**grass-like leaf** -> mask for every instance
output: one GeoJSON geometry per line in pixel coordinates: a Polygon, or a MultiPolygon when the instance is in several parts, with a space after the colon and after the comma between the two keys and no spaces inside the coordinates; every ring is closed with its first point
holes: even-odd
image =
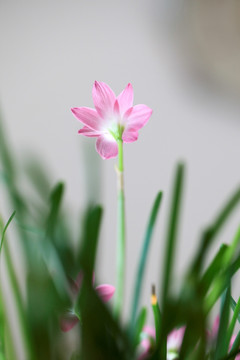
{"type": "Polygon", "coordinates": [[[228,342],[226,334],[227,334],[228,325],[229,321],[230,303],[231,296],[230,287],[228,287],[222,297],[222,301],[220,315],[220,320],[217,339],[216,347],[213,360],[217,360],[224,355],[227,354],[228,348],[228,342]]]}
{"type": "Polygon", "coordinates": [[[4,240],[4,237],[8,227],[13,219],[16,213],[16,211],[14,211],[8,220],[4,228],[3,228],[0,244],[0,255],[1,253],[1,252],[4,240]]]}
{"type": "Polygon", "coordinates": [[[217,274],[222,270],[223,260],[225,256],[228,249],[228,245],[222,244],[218,252],[204,273],[200,282],[200,285],[202,289],[203,296],[207,293],[211,285],[213,280],[215,279],[217,274]]]}
{"type": "Polygon", "coordinates": [[[47,228],[46,234],[50,237],[54,235],[54,232],[59,213],[63,195],[64,191],[64,184],[60,182],[55,187],[52,192],[50,196],[50,202],[51,204],[49,216],[48,216],[46,228],[47,228]]]}
{"type": "Polygon", "coordinates": [[[235,209],[239,205],[240,199],[240,188],[237,189],[232,195],[225,205],[219,213],[212,225],[211,225],[204,231],[200,242],[200,246],[195,257],[192,267],[190,270],[190,274],[194,273],[198,275],[201,270],[207,251],[212,243],[235,209]]]}
{"type": "Polygon", "coordinates": [[[142,331],[146,321],[147,313],[147,308],[145,307],[143,307],[140,312],[136,322],[135,328],[134,339],[134,345],[135,347],[139,344],[140,340],[140,335],[142,331]]]}
{"type": "Polygon", "coordinates": [[[240,314],[236,308],[236,306],[238,310],[238,306],[237,306],[240,301],[240,297],[237,304],[234,299],[231,297],[230,305],[235,315],[235,310],[237,315],[238,312],[237,319],[240,324],[240,314]]]}
{"type": "Polygon", "coordinates": [[[142,285],[143,287],[144,272],[146,265],[147,258],[149,250],[153,232],[155,225],[158,213],[162,198],[162,192],[159,192],[156,197],[153,205],[148,223],[143,243],[142,250],[138,267],[137,275],[136,277],[134,294],[132,304],[131,313],[130,328],[132,333],[135,326],[136,316],[138,309],[141,293],[142,285]]]}
{"type": "Polygon", "coordinates": [[[230,341],[233,334],[234,329],[236,322],[240,315],[240,296],[236,305],[235,301],[231,296],[230,300],[230,304],[231,308],[234,301],[235,306],[233,312],[234,310],[233,316],[230,323],[229,327],[227,331],[226,339],[228,346],[230,343],[230,341]]]}
{"type": "Polygon", "coordinates": [[[162,286],[162,290],[160,298],[162,299],[161,304],[161,308],[163,313],[163,317],[161,331],[161,336],[159,348],[161,359],[164,360],[166,359],[166,350],[167,332],[165,332],[165,325],[167,321],[166,305],[168,300],[169,294],[169,289],[171,284],[172,278],[172,268],[174,261],[174,256],[177,237],[178,233],[178,229],[180,214],[182,196],[183,188],[184,168],[183,164],[178,164],[176,171],[173,189],[173,192],[167,231],[166,241],[166,245],[164,261],[163,277],[162,286]]]}

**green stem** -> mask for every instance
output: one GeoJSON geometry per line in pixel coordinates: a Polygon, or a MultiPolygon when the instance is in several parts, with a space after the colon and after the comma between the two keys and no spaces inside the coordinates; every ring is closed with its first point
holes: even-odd
{"type": "Polygon", "coordinates": [[[118,186],[118,223],[117,254],[117,282],[115,298],[115,314],[118,319],[122,312],[123,307],[124,291],[125,266],[125,207],[124,190],[123,173],[124,169],[123,164],[123,143],[122,139],[118,139],[118,166],[117,170],[118,186]]]}
{"type": "Polygon", "coordinates": [[[5,241],[3,247],[4,245],[4,253],[8,272],[11,285],[14,296],[14,298],[18,315],[21,333],[22,338],[24,343],[24,347],[26,352],[27,359],[33,359],[32,347],[31,345],[29,333],[28,328],[26,321],[26,315],[24,307],[22,298],[19,287],[18,282],[12,262],[12,261],[7,241],[5,241]]]}

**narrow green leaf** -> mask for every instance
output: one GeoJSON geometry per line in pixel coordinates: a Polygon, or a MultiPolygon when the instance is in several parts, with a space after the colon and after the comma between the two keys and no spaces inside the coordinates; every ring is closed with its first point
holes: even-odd
{"type": "Polygon", "coordinates": [[[143,307],[137,319],[135,327],[134,342],[134,346],[136,347],[139,343],[141,339],[140,340],[140,335],[142,331],[146,321],[147,313],[147,308],[145,307],[143,307]]]}
{"type": "Polygon", "coordinates": [[[234,329],[237,320],[240,316],[240,297],[239,297],[237,305],[235,302],[231,296],[230,303],[230,305],[232,308],[233,300],[235,304],[233,316],[228,329],[226,339],[228,347],[230,343],[230,342],[234,329]]]}
{"type": "Polygon", "coordinates": [[[89,209],[87,214],[85,223],[84,228],[83,240],[79,259],[80,265],[87,274],[92,280],[92,274],[93,274],[96,256],[99,235],[102,215],[102,209],[99,205],[89,209]]]}
{"type": "Polygon", "coordinates": [[[138,268],[135,284],[134,296],[133,296],[131,316],[130,327],[132,333],[135,326],[137,312],[141,295],[141,291],[143,283],[144,273],[146,265],[147,257],[149,250],[152,237],[154,228],[156,221],[160,205],[162,198],[162,192],[159,192],[156,197],[152,208],[147,227],[143,243],[141,255],[139,263],[138,268]]]}
{"type": "Polygon", "coordinates": [[[62,199],[64,191],[64,184],[60,182],[54,188],[50,196],[50,205],[51,203],[50,212],[47,220],[47,224],[46,228],[47,228],[46,234],[50,237],[54,235],[54,232],[60,209],[62,199]]]}
{"type": "Polygon", "coordinates": [[[237,189],[230,198],[220,212],[213,224],[208,227],[204,232],[200,243],[200,247],[197,251],[193,264],[189,272],[190,274],[193,272],[197,274],[200,272],[206,254],[209,247],[212,243],[236,207],[240,201],[240,188],[237,189]]]}
{"type": "Polygon", "coordinates": [[[155,286],[153,286],[152,290],[152,294],[151,301],[153,313],[155,326],[156,340],[156,342],[157,348],[160,344],[161,333],[162,321],[162,317],[157,299],[155,292],[155,286]]]}
{"type": "Polygon", "coordinates": [[[173,189],[172,201],[171,203],[166,240],[166,247],[165,252],[163,273],[162,290],[160,298],[162,299],[162,308],[163,318],[162,322],[159,349],[159,355],[162,360],[166,360],[166,351],[167,333],[165,329],[167,325],[167,321],[166,306],[169,296],[169,288],[171,284],[172,278],[172,265],[173,267],[175,249],[178,232],[178,228],[180,213],[182,196],[183,188],[184,168],[183,164],[178,164],[176,171],[173,189]]]}
{"type": "Polygon", "coordinates": [[[240,267],[240,253],[233,262],[233,263],[223,269],[222,273],[220,273],[214,280],[214,284],[213,282],[212,288],[209,293],[204,300],[204,307],[206,314],[210,311],[218,299],[226,288],[228,287],[229,281],[236,272],[240,267]]]}
{"type": "MultiPolygon", "coordinates": [[[[231,299],[230,304],[233,311],[235,314],[236,307],[239,302],[240,298],[239,299],[237,304],[234,299],[231,297],[231,299]]],[[[237,319],[240,324],[240,313],[238,313],[237,318],[237,319]]]]}
{"type": "Polygon", "coordinates": [[[4,237],[8,227],[13,219],[16,213],[16,211],[14,211],[8,220],[4,228],[3,227],[2,237],[1,235],[0,250],[0,254],[1,252],[4,240],[4,237]]]}
{"type": "Polygon", "coordinates": [[[220,322],[219,326],[217,339],[216,348],[214,355],[214,360],[218,360],[223,355],[227,354],[228,348],[227,337],[226,337],[228,326],[229,319],[230,305],[230,300],[231,296],[230,289],[230,285],[227,290],[225,292],[222,297],[222,301],[220,315],[220,322]]]}
{"type": "Polygon", "coordinates": [[[215,279],[217,275],[222,269],[223,260],[225,255],[228,248],[227,244],[222,244],[218,252],[208,267],[203,275],[201,280],[200,281],[200,285],[202,289],[202,292],[203,296],[207,293],[211,285],[213,280],[215,279]]]}
{"type": "Polygon", "coordinates": [[[184,168],[183,164],[178,164],[176,171],[175,180],[173,190],[172,201],[170,211],[166,241],[165,258],[163,274],[163,283],[161,296],[162,300],[162,304],[163,312],[169,293],[169,287],[171,283],[172,277],[172,267],[174,259],[174,254],[177,237],[178,231],[178,226],[180,214],[183,186],[184,168]]]}
{"type": "Polygon", "coordinates": [[[231,350],[229,354],[221,358],[220,360],[234,360],[239,353],[240,353],[240,349],[239,348],[233,351],[231,350]]]}
{"type": "Polygon", "coordinates": [[[236,337],[231,349],[230,354],[233,353],[239,352],[238,353],[240,352],[239,346],[240,348],[240,331],[239,331],[236,337]]]}

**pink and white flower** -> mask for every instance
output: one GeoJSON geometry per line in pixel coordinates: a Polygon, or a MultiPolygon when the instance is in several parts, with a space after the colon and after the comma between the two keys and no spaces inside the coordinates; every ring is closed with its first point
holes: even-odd
{"type": "MultiPolygon", "coordinates": [[[[74,310],[71,310],[61,319],[60,324],[61,329],[63,332],[67,332],[70,330],[79,322],[79,318],[75,312],[74,310]]],[[[96,287],[95,286],[95,290],[103,302],[108,302],[112,297],[114,295],[115,289],[116,288],[111,285],[107,284],[103,284],[96,287]]],[[[83,276],[82,272],[80,272],[75,280],[70,279],[70,284],[71,292],[73,297],[76,298],[80,290],[83,278],[83,276]]],[[[94,278],[93,281],[94,283],[94,278]]]]}
{"type": "Polygon", "coordinates": [[[95,109],[84,107],[70,109],[74,115],[84,126],[79,132],[81,134],[88,137],[97,137],[96,146],[97,151],[103,159],[108,159],[116,157],[118,154],[118,146],[117,142],[121,140],[125,143],[135,142],[138,138],[138,132],[148,121],[153,111],[147,106],[142,104],[133,106],[133,89],[131,84],[128,84],[126,88],[116,97],[113,91],[108,85],[103,82],[99,82],[95,81],[92,93],[95,109]]]}
{"type": "MultiPolygon", "coordinates": [[[[172,360],[177,359],[182,343],[185,331],[185,326],[178,329],[175,329],[168,335],[167,340],[167,360],[172,360]]],[[[154,347],[155,339],[155,329],[149,326],[145,326],[143,329],[142,336],[141,346],[144,350],[143,352],[138,359],[139,360],[146,360],[151,352],[152,347],[154,347]]]]}

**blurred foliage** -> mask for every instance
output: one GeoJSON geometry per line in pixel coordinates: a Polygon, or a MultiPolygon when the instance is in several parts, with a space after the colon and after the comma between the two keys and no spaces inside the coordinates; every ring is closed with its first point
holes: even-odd
{"type": "MultiPolygon", "coordinates": [[[[27,360],[59,359],[104,360],[127,360],[138,359],[140,349],[142,330],[146,324],[147,314],[146,308],[139,309],[139,304],[149,248],[162,198],[162,192],[158,193],[154,202],[147,226],[137,272],[130,317],[127,325],[115,319],[110,307],[101,301],[92,285],[103,209],[99,206],[90,206],[86,209],[83,221],[81,221],[78,237],[81,241],[74,247],[74,237],[69,220],[70,216],[64,209],[63,203],[64,193],[64,185],[61,181],[52,187],[43,167],[36,161],[31,166],[26,174],[38,196],[33,199],[27,194],[22,192],[19,186],[20,167],[11,151],[0,122],[0,175],[12,212],[8,221],[1,220],[0,226],[1,232],[1,260],[4,256],[17,316],[14,324],[19,324],[20,336],[27,360]],[[14,235],[21,246],[25,270],[26,294],[23,295],[11,254],[8,236],[10,226],[14,231],[14,235]],[[70,343],[66,334],[61,331],[60,323],[62,317],[70,310],[79,314],[81,320],[75,331],[75,341],[70,343]],[[81,270],[83,277],[81,288],[74,303],[71,292],[71,279],[75,279],[81,270]]],[[[240,267],[239,229],[230,245],[222,244],[213,259],[206,265],[206,260],[209,249],[240,201],[240,188],[237,189],[223,207],[216,219],[202,234],[197,251],[181,284],[180,292],[172,294],[171,283],[174,276],[173,267],[182,205],[184,178],[184,164],[179,164],[176,169],[166,235],[165,262],[159,280],[163,284],[159,299],[152,306],[154,315],[157,338],[153,341],[147,358],[153,360],[168,360],[167,347],[168,334],[174,329],[185,326],[184,336],[178,359],[214,360],[235,359],[240,345],[240,331],[237,335],[232,348],[229,346],[236,323],[240,321],[240,301],[235,302],[231,295],[231,279],[240,267]],[[212,308],[221,297],[220,322],[216,340],[210,344],[207,338],[207,327],[212,308]]],[[[0,302],[0,360],[18,360],[18,350],[9,318],[8,305],[4,290],[1,285],[0,302]]]]}

